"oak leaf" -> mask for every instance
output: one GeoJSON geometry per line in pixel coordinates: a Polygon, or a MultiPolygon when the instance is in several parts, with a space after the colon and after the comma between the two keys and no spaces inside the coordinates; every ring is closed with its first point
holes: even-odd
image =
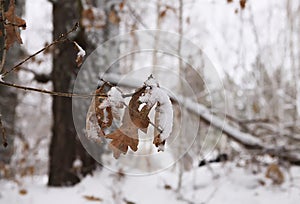
{"type": "Polygon", "coordinates": [[[107,138],[112,139],[111,143],[109,145],[113,152],[114,157],[117,159],[122,154],[120,153],[126,154],[129,146],[133,151],[137,151],[138,147],[139,140],[138,137],[138,130],[139,128],[135,126],[130,118],[128,108],[126,108],[125,111],[123,118],[122,124],[119,129],[116,130],[112,133],[105,136],[107,138]]]}
{"type": "Polygon", "coordinates": [[[86,122],[86,129],[87,137],[92,140],[97,142],[101,142],[100,137],[103,137],[104,135],[103,129],[106,128],[110,127],[112,125],[113,117],[111,107],[106,107],[103,109],[100,108],[101,103],[105,100],[104,99],[103,95],[105,95],[110,87],[105,83],[99,88],[95,91],[95,95],[93,98],[88,111],[87,113],[86,122]]]}
{"type": "Polygon", "coordinates": [[[284,180],[284,175],[282,171],[281,171],[279,166],[276,164],[270,164],[267,169],[265,176],[265,177],[270,179],[272,180],[274,185],[281,185],[283,183],[285,179],[284,180]]]}
{"type": "Polygon", "coordinates": [[[142,87],[134,93],[129,103],[129,113],[131,121],[139,128],[144,132],[147,132],[147,127],[148,129],[150,119],[149,119],[148,115],[153,106],[154,105],[151,106],[147,105],[147,104],[143,106],[141,110],[139,110],[140,107],[142,103],[140,102],[139,98],[145,93],[146,87],[142,87]]]}
{"type": "Polygon", "coordinates": [[[20,189],[19,192],[20,195],[26,195],[28,193],[26,189],[20,189]]]}
{"type": "Polygon", "coordinates": [[[22,44],[23,43],[18,29],[20,27],[24,29],[26,28],[26,24],[25,20],[24,20],[19,17],[15,15],[15,4],[14,0],[10,0],[8,11],[5,12],[5,18],[6,22],[4,26],[5,27],[6,35],[6,48],[7,50],[16,42],[20,44],[22,44]]]}

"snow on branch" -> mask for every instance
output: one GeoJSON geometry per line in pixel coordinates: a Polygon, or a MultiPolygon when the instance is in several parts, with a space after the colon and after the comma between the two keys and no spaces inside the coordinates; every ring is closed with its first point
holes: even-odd
{"type": "Polygon", "coordinates": [[[238,129],[230,125],[223,120],[213,114],[204,106],[198,103],[186,98],[181,97],[177,97],[177,102],[181,104],[188,110],[198,115],[207,122],[216,128],[223,131],[224,133],[234,140],[242,144],[248,148],[257,149],[255,148],[260,148],[263,146],[263,142],[259,139],[249,134],[242,132],[238,129]]]}
{"type": "MultiPolygon", "coordinates": [[[[222,119],[219,118],[213,114],[204,106],[187,98],[182,97],[178,96],[177,98],[173,98],[170,96],[173,102],[181,104],[188,110],[198,115],[207,122],[216,128],[223,131],[226,134],[231,138],[247,147],[248,148],[261,148],[263,145],[261,140],[249,134],[242,132],[238,129],[228,124],[222,119]]],[[[126,82],[125,83],[122,79],[122,82],[118,84],[121,86],[125,86],[134,88],[141,85],[143,83],[138,80],[126,80],[126,82]]],[[[118,83],[122,77],[117,74],[105,74],[104,77],[106,81],[109,81],[113,83],[118,83]]]]}
{"type": "MultiPolygon", "coordinates": [[[[300,152],[298,151],[288,149],[284,147],[279,147],[273,146],[266,144],[260,139],[250,134],[243,132],[237,128],[229,124],[224,120],[213,114],[209,110],[209,109],[202,105],[187,98],[181,97],[173,98],[170,96],[171,100],[175,103],[180,103],[183,107],[199,116],[205,121],[211,125],[215,128],[220,130],[226,134],[230,138],[234,140],[248,149],[254,149],[262,153],[270,154],[278,157],[291,163],[296,165],[300,165],[300,152]]],[[[141,85],[143,83],[138,80],[133,79],[124,81],[125,80],[120,80],[122,76],[115,74],[105,74],[103,78],[106,80],[119,85],[120,86],[135,88],[141,85]]]]}

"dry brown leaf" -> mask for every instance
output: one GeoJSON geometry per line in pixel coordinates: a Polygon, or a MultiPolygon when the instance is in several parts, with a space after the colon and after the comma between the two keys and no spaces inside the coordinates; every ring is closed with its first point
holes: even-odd
{"type": "Polygon", "coordinates": [[[171,190],[172,188],[170,185],[166,184],[165,183],[164,188],[167,190],[171,190]]]}
{"type": "Polygon", "coordinates": [[[113,9],[109,12],[109,21],[113,24],[119,24],[121,20],[117,12],[113,9]]]}
{"type": "Polygon", "coordinates": [[[265,176],[273,181],[273,184],[277,185],[281,185],[284,181],[284,176],[282,172],[277,164],[270,164],[267,169],[265,176]]]}
{"type": "Polygon", "coordinates": [[[244,0],[240,0],[240,5],[241,9],[244,9],[246,6],[246,2],[248,1],[244,0]]]}
{"type": "Polygon", "coordinates": [[[24,29],[26,28],[26,24],[25,20],[24,20],[19,17],[15,15],[15,4],[14,0],[10,0],[10,2],[9,7],[7,12],[5,12],[5,16],[7,23],[6,25],[5,23],[6,37],[6,48],[7,50],[16,42],[20,44],[22,44],[23,43],[18,29],[20,27],[24,29]]]}
{"type": "MultiPolygon", "coordinates": [[[[101,128],[101,129],[106,128],[111,126],[113,118],[112,115],[111,107],[107,107],[103,109],[100,108],[100,106],[104,99],[102,98],[104,97],[96,96],[94,98],[94,107],[96,116],[98,123],[101,128]]],[[[106,84],[105,84],[95,91],[95,95],[102,95],[107,93],[106,89],[105,91],[106,84]]]]}
{"type": "Polygon", "coordinates": [[[85,57],[86,53],[84,49],[76,42],[74,40],[75,49],[78,51],[76,61],[77,66],[80,67],[82,65],[84,57],[85,57]]]}
{"type": "Polygon", "coordinates": [[[81,55],[77,55],[77,57],[75,61],[78,67],[80,67],[82,65],[83,61],[83,56],[81,55]]]}
{"type": "Polygon", "coordinates": [[[126,0],[124,0],[119,4],[119,8],[121,12],[124,8],[126,2],[124,1],[126,0]]]}
{"type": "MultiPolygon", "coordinates": [[[[160,137],[160,133],[159,135],[157,135],[154,137],[153,144],[157,147],[163,146],[162,147],[165,145],[165,140],[162,141],[160,137]]],[[[159,148],[158,151],[159,153],[159,151],[163,151],[163,150],[159,148]]]]}
{"type": "Polygon", "coordinates": [[[102,202],[103,200],[103,199],[98,197],[87,195],[82,196],[87,200],[90,201],[97,201],[102,202]]]}
{"type": "Polygon", "coordinates": [[[20,195],[26,195],[28,193],[26,189],[20,189],[19,192],[20,195]]]}
{"type": "Polygon", "coordinates": [[[88,29],[88,30],[93,28],[100,29],[101,29],[105,27],[105,15],[104,11],[101,10],[97,8],[91,7],[88,8],[83,10],[81,14],[81,24],[84,28],[88,29]]]}
{"type": "Polygon", "coordinates": [[[166,16],[167,10],[168,9],[164,9],[164,10],[160,12],[159,17],[160,18],[164,18],[166,16]]]}
{"type": "Polygon", "coordinates": [[[123,118],[123,123],[120,128],[113,132],[113,133],[106,135],[106,138],[112,139],[111,144],[110,142],[109,146],[112,150],[115,158],[118,159],[121,153],[126,154],[129,146],[133,151],[137,151],[138,147],[137,147],[139,142],[138,135],[138,130],[139,128],[134,125],[130,118],[128,109],[126,107],[125,112],[123,118]]]}
{"type": "Polygon", "coordinates": [[[104,83],[102,86],[95,91],[95,95],[93,98],[88,111],[87,113],[86,122],[86,129],[87,137],[97,142],[101,141],[97,139],[104,136],[103,128],[106,128],[111,126],[113,119],[111,108],[112,107],[107,107],[104,109],[100,109],[99,105],[103,102],[104,98],[100,96],[96,96],[98,95],[102,95],[107,93],[110,87],[108,84],[104,83]],[[94,134],[98,136],[94,136],[94,135],[94,134]]]}
{"type": "Polygon", "coordinates": [[[133,95],[129,103],[129,110],[130,118],[134,124],[144,132],[147,132],[147,127],[148,129],[150,119],[149,119],[148,115],[150,111],[153,106],[151,106],[145,105],[139,112],[139,108],[141,104],[139,100],[139,98],[144,92],[145,94],[146,87],[142,87],[142,88],[136,91],[133,95]]]}

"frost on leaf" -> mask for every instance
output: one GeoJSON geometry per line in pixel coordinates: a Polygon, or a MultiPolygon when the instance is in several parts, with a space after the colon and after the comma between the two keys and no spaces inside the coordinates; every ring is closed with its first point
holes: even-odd
{"type": "Polygon", "coordinates": [[[9,6],[8,11],[5,12],[5,18],[6,22],[4,26],[5,27],[6,35],[6,49],[8,49],[16,42],[20,44],[22,44],[23,43],[18,29],[20,27],[24,29],[26,28],[26,24],[25,20],[24,20],[19,17],[15,15],[15,4],[14,0],[11,0],[9,6]]]}
{"type": "Polygon", "coordinates": [[[124,104],[125,104],[124,99],[121,92],[116,88],[114,87],[113,86],[107,94],[108,97],[101,103],[100,108],[112,107],[119,108],[123,108],[124,104]]]}
{"type": "Polygon", "coordinates": [[[117,88],[114,87],[113,86],[107,94],[107,98],[100,104],[100,108],[103,109],[110,107],[111,109],[113,118],[120,120],[120,117],[118,109],[122,109],[123,108],[125,103],[122,94],[117,88]]]}

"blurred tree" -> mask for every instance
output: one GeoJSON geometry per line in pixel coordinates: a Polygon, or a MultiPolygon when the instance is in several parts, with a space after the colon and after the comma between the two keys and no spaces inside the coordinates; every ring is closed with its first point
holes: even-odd
{"type": "MultiPolygon", "coordinates": [[[[0,168],[10,164],[11,158],[14,152],[13,141],[16,134],[16,126],[15,122],[16,116],[16,107],[18,103],[17,98],[17,93],[15,89],[10,87],[0,86],[0,109],[1,107],[0,114],[6,117],[2,117],[2,121],[4,126],[5,126],[8,145],[6,148],[3,147],[2,142],[2,137],[0,137],[0,168]]],[[[20,59],[22,52],[20,46],[16,44],[10,48],[5,61],[5,67],[10,67],[14,66],[16,62],[20,59]]],[[[15,11],[18,16],[21,16],[23,12],[25,1],[23,0],[16,0],[15,2],[16,6],[15,11]]],[[[5,79],[12,82],[17,83],[18,79],[16,75],[12,74],[5,79]]],[[[5,45],[4,44],[4,38],[0,38],[0,56],[2,56],[3,49],[5,45]]],[[[7,11],[10,0],[5,0],[4,3],[5,9],[7,11]]],[[[0,27],[3,34],[4,25],[1,22],[0,27]]],[[[1,173],[0,177],[1,178],[1,173]]]]}
{"type": "MultiPolygon", "coordinates": [[[[80,182],[80,177],[92,172],[96,165],[95,160],[87,153],[78,139],[77,134],[85,134],[76,132],[73,122],[72,111],[72,100],[69,98],[57,97],[53,97],[53,105],[52,109],[53,113],[53,133],[50,148],[50,156],[49,179],[48,185],[53,186],[72,185],[80,182]],[[80,173],[74,171],[73,162],[78,158],[82,161],[82,165],[80,173]]],[[[53,2],[53,38],[55,39],[60,35],[67,32],[76,22],[80,22],[80,30],[73,36],[72,40],[76,41],[87,53],[87,55],[95,49],[97,44],[103,42],[117,34],[119,29],[119,20],[115,7],[116,1],[99,0],[97,1],[77,1],[68,0],[64,1],[57,1],[53,2]],[[97,16],[97,12],[90,15],[85,15],[95,11],[95,9],[100,10],[104,10],[104,26],[96,27],[100,22],[90,22],[87,27],[81,20],[83,16],[91,21],[100,20],[101,16],[97,16]],[[91,29],[90,25],[94,26],[91,29]]],[[[52,78],[54,91],[71,92],[73,87],[73,82],[76,76],[78,69],[75,61],[77,53],[72,42],[67,42],[56,47],[53,54],[53,65],[52,78]]],[[[88,148],[93,148],[92,151],[96,152],[97,160],[100,161],[103,150],[102,148],[91,144],[88,148]]],[[[109,55],[103,57],[115,57],[118,52],[118,44],[114,44],[109,55]]],[[[110,70],[117,73],[118,67],[117,62],[110,70]]],[[[97,70],[95,70],[95,75],[99,74],[97,70]]],[[[85,117],[85,115],[75,116],[78,117],[85,117]]],[[[103,59],[109,61],[110,59],[103,59]]]]}
{"type": "MultiPolygon", "coordinates": [[[[73,169],[73,163],[77,157],[82,161],[81,174],[84,176],[92,171],[96,166],[95,160],[86,152],[77,137],[77,134],[73,123],[72,112],[72,98],[56,97],[54,95],[52,108],[53,114],[53,126],[52,131],[53,133],[50,146],[50,152],[49,178],[48,185],[52,186],[73,185],[80,181],[80,176],[73,169]]],[[[56,48],[53,54],[53,64],[52,79],[54,91],[61,91],[68,92],[72,90],[72,80],[76,77],[75,73],[77,66],[75,61],[76,57],[76,51],[72,42],[67,42],[56,47],[56,48]]],[[[56,38],[62,34],[67,32],[79,19],[80,15],[80,5],[72,0],[66,0],[64,1],[55,1],[53,4],[53,38],[56,38]]],[[[82,43],[85,43],[83,33],[77,33],[77,38],[81,38],[81,45],[86,48],[82,43]]]]}

